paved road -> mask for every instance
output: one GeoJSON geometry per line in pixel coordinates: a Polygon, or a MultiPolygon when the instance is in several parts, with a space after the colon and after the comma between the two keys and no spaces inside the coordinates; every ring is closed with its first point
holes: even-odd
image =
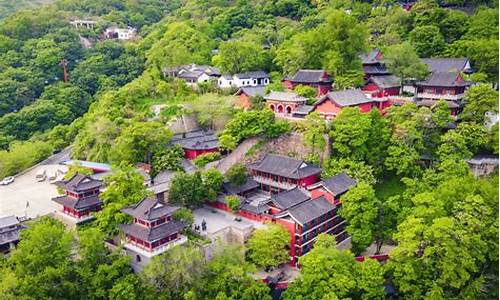
{"type": "Polygon", "coordinates": [[[22,216],[26,216],[33,218],[51,213],[57,209],[57,205],[50,199],[58,195],[56,186],[50,183],[47,178],[44,182],[36,182],[35,175],[40,168],[47,170],[47,175],[52,174],[58,169],[63,169],[68,167],[59,165],[40,165],[24,174],[17,176],[14,183],[4,186],[0,185],[0,217],[11,215],[22,216]],[[30,207],[25,207],[28,201],[30,207]]]}
{"type": "Polygon", "coordinates": [[[60,152],[53,155],[48,158],[40,163],[40,165],[52,165],[59,164],[64,161],[67,161],[71,159],[70,156],[71,148],[69,147],[67,148],[66,148],[60,152]]]}

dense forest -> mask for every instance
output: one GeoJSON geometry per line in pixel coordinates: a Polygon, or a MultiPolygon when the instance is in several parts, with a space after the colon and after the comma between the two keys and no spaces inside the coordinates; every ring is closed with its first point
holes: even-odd
{"type": "MultiPolygon", "coordinates": [[[[484,125],[486,112],[498,112],[498,1],[421,0],[408,11],[392,0],[357,1],[343,0],[263,0],[241,1],[213,0],[58,0],[42,9],[17,11],[0,22],[0,177],[14,174],[71,145],[73,158],[110,163],[118,170],[107,182],[111,187],[103,195],[105,207],[97,216],[94,228],[80,228],[75,236],[49,217],[35,222],[23,234],[22,242],[9,258],[0,258],[0,295],[13,299],[270,299],[268,287],[248,275],[261,265],[241,248],[222,247],[213,260],[206,262],[196,247],[185,247],[160,256],[139,275],[132,272],[126,257],[108,252],[101,242],[117,233],[119,224],[127,220],[119,210],[147,195],[141,181],[129,167],[140,162],[152,163],[154,172],[180,169],[181,151],[169,144],[172,134],[165,126],[178,114],[194,114],[204,128],[216,129],[223,150],[233,151],[241,141],[257,135],[269,140],[292,131],[301,133],[312,154],[304,158],[322,166],[324,178],[344,171],[358,181],[358,185],[343,197],[341,214],[349,223],[348,231],[352,239],[352,252],[336,250],[331,237],[322,235],[311,252],[301,260],[301,275],[283,295],[284,299],[384,299],[384,285],[390,282],[402,299],[498,299],[498,175],[476,180],[464,160],[483,152],[498,154],[498,123],[488,130],[484,125]],[[323,69],[334,75],[334,90],[359,87],[364,83],[360,55],[376,48],[382,50],[388,69],[402,79],[424,79],[428,73],[420,58],[441,57],[469,57],[474,73],[466,78],[476,83],[466,93],[466,104],[458,125],[450,129],[451,117],[444,101],[430,108],[418,107],[413,103],[391,107],[383,118],[376,110],[364,115],[356,109],[346,109],[328,126],[314,113],[301,124],[276,119],[270,110],[262,109],[262,99],[254,99],[252,110],[242,111],[234,107],[229,94],[208,83],[193,89],[180,80],[163,76],[166,69],[192,63],[217,66],[223,73],[263,70],[270,73],[273,81],[267,90],[283,90],[281,79],[301,69],[323,69]],[[396,246],[385,266],[373,261],[358,263],[353,258],[374,242],[380,246],[389,243],[396,246]],[[112,24],[137,27],[139,38],[126,42],[101,39],[100,32],[112,24]],[[77,29],[68,24],[73,18],[90,18],[98,22],[93,29],[77,29]],[[65,83],[61,60],[68,60],[69,81],[65,83]],[[167,106],[156,117],[150,107],[158,103],[167,106]],[[322,160],[317,153],[330,146],[332,155],[322,160]],[[82,47],[82,38],[93,42],[92,48],[82,47]],[[326,134],[331,145],[324,143],[326,134]]],[[[210,170],[192,175],[179,173],[169,193],[172,201],[192,208],[217,195],[224,177],[210,170]]]]}

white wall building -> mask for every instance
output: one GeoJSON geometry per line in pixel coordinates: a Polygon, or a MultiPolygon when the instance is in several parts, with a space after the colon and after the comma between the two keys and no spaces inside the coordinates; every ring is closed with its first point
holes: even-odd
{"type": "Polygon", "coordinates": [[[234,74],[233,76],[229,75],[222,75],[218,80],[218,84],[219,88],[227,88],[236,87],[238,88],[246,86],[264,86],[270,84],[270,79],[269,75],[265,72],[261,71],[253,71],[255,72],[250,72],[234,74]]]}
{"type": "Polygon", "coordinates": [[[111,26],[113,27],[110,27],[105,30],[105,34],[106,38],[111,39],[125,40],[129,40],[135,37],[136,35],[136,29],[132,27],[123,28],[119,28],[115,26],[111,26]]]}

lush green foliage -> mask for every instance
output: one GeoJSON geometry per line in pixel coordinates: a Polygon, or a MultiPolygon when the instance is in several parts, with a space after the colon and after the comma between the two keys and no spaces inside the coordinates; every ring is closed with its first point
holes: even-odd
{"type": "Polygon", "coordinates": [[[241,164],[234,164],[226,173],[225,175],[227,179],[232,185],[237,186],[241,185],[245,183],[247,179],[247,170],[245,165],[241,164]]]}
{"type": "Polygon", "coordinates": [[[258,266],[264,268],[276,267],[281,264],[286,263],[289,259],[289,254],[290,234],[282,225],[276,224],[268,224],[265,228],[255,230],[248,242],[247,241],[248,252],[247,254],[250,260],[258,266]]]}
{"type": "Polygon", "coordinates": [[[193,163],[198,167],[203,167],[207,164],[211,162],[219,160],[221,157],[220,153],[216,152],[212,153],[207,153],[200,155],[193,160],[193,163]]]}

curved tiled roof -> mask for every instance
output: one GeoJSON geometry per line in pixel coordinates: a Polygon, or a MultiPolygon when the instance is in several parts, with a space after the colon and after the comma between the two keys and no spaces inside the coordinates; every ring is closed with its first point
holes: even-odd
{"type": "Polygon", "coordinates": [[[298,160],[293,158],[278,155],[268,154],[260,162],[248,165],[248,168],[259,171],[272,174],[294,179],[298,179],[303,178],[321,173],[321,169],[316,166],[308,164],[302,160],[298,160]]]}
{"type": "Polygon", "coordinates": [[[315,105],[318,105],[322,103],[327,100],[329,100],[342,107],[359,105],[360,104],[373,102],[373,100],[368,98],[361,90],[357,89],[347,89],[349,90],[337,91],[329,92],[329,93],[321,97],[315,105]]]}
{"type": "Polygon", "coordinates": [[[294,189],[287,191],[282,192],[275,195],[271,198],[271,202],[279,208],[279,209],[284,210],[288,209],[310,199],[310,197],[305,192],[298,188],[294,188],[294,189]]]}

